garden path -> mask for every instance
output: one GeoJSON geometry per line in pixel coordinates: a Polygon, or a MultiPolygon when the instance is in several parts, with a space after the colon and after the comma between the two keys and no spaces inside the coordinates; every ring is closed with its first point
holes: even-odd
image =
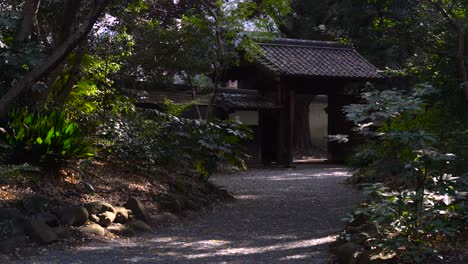
{"type": "Polygon", "coordinates": [[[306,263],[334,263],[333,257],[329,252],[329,245],[344,224],[341,220],[362,197],[361,193],[343,182],[349,175],[347,168],[331,165],[300,165],[296,170],[274,169],[256,169],[242,173],[212,177],[213,182],[235,193],[237,199],[235,202],[218,206],[211,211],[172,227],[161,228],[150,234],[130,239],[120,239],[109,242],[96,242],[68,250],[49,250],[42,255],[20,260],[21,263],[182,263],[306,263]]]}

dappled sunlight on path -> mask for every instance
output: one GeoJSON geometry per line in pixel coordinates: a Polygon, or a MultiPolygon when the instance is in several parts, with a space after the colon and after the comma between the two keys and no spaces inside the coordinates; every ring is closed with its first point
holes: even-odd
{"type": "Polygon", "coordinates": [[[236,202],[219,206],[212,211],[173,227],[161,228],[152,233],[137,238],[117,240],[106,243],[98,242],[66,251],[49,251],[45,255],[23,260],[24,263],[238,263],[333,263],[333,257],[328,253],[329,246],[334,240],[337,233],[344,224],[340,221],[361,198],[361,194],[344,183],[348,173],[346,168],[336,166],[318,165],[303,165],[294,170],[266,169],[252,170],[248,172],[229,175],[220,175],[213,177],[212,181],[234,192],[236,196],[236,202]]]}

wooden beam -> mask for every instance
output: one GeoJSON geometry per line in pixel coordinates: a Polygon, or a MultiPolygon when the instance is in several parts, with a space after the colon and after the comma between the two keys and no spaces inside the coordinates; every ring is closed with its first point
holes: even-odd
{"type": "Polygon", "coordinates": [[[295,91],[290,87],[289,86],[288,101],[288,111],[287,142],[288,143],[287,148],[286,157],[285,157],[287,164],[285,165],[289,166],[292,166],[294,155],[294,133],[295,111],[295,91]]]}

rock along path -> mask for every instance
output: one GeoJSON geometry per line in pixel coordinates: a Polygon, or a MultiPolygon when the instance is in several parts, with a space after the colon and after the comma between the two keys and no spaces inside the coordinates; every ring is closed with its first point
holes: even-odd
{"type": "Polygon", "coordinates": [[[243,173],[228,175],[220,175],[212,178],[213,182],[235,193],[237,201],[219,206],[213,210],[198,217],[172,227],[160,228],[153,233],[130,239],[120,239],[109,242],[95,242],[65,251],[49,250],[42,255],[20,260],[21,263],[171,263],[313,263],[334,263],[333,257],[329,252],[329,245],[344,224],[341,220],[362,198],[360,192],[343,183],[349,175],[346,168],[332,165],[302,165],[295,170],[273,169],[258,169],[243,173]]]}

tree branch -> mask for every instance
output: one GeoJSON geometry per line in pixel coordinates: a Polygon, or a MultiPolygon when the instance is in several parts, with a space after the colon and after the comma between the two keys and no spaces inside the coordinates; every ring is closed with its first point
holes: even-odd
{"type": "Polygon", "coordinates": [[[89,13],[86,21],[83,26],[71,35],[59,46],[53,52],[42,65],[36,67],[24,76],[21,80],[17,81],[13,87],[0,99],[0,117],[4,117],[11,103],[23,92],[28,89],[44,75],[51,71],[60,64],[62,60],[68,56],[80,42],[91,30],[103,11],[110,1],[111,0],[95,0],[94,6],[89,13]]]}
{"type": "Polygon", "coordinates": [[[24,42],[31,34],[38,9],[40,4],[40,0],[29,0],[25,2],[22,14],[22,18],[19,30],[16,35],[15,38],[15,42],[24,42]]]}
{"type": "Polygon", "coordinates": [[[438,11],[447,19],[449,23],[454,29],[458,31],[459,26],[454,16],[450,12],[443,8],[442,4],[438,2],[436,2],[432,0],[427,0],[431,5],[435,7],[437,11],[438,11]]]}

